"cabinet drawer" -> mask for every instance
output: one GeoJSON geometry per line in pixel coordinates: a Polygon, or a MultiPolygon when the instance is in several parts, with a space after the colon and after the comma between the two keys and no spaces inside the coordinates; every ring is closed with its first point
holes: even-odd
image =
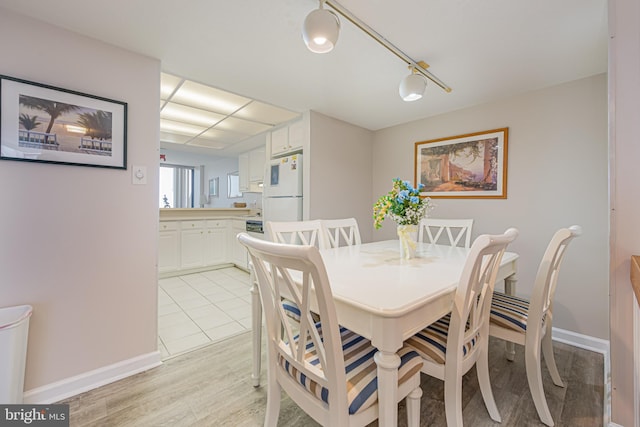
{"type": "Polygon", "coordinates": [[[161,222],[160,223],[159,230],[162,231],[167,231],[178,230],[178,223],[176,222],[167,222],[163,221],[161,222]]]}
{"type": "Polygon", "coordinates": [[[228,225],[227,221],[223,220],[207,220],[206,224],[208,229],[209,228],[224,228],[228,227],[228,225]]]}
{"type": "Polygon", "coordinates": [[[199,229],[204,228],[205,224],[205,221],[181,221],[181,230],[199,229]]]}

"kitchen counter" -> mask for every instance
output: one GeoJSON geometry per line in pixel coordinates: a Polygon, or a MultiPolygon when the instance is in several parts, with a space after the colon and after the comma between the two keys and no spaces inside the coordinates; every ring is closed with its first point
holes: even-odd
{"type": "Polygon", "coordinates": [[[213,219],[211,218],[226,219],[239,217],[243,218],[251,216],[251,208],[245,208],[159,208],[159,217],[160,221],[167,220],[201,219],[213,219]]]}

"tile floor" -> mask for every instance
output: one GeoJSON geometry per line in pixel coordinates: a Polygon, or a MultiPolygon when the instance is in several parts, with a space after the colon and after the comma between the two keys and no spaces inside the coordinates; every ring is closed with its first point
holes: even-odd
{"type": "Polygon", "coordinates": [[[204,346],[247,331],[251,331],[251,298],[249,290],[249,274],[234,267],[162,279],[159,280],[159,330],[158,347],[164,359],[204,346]]]}

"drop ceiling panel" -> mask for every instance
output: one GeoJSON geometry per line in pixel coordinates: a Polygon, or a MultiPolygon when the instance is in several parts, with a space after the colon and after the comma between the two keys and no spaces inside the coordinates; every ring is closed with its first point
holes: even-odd
{"type": "Polygon", "coordinates": [[[161,142],[165,142],[177,144],[183,144],[193,138],[189,136],[179,135],[175,134],[166,132],[160,132],[160,140],[161,142]]]}
{"type": "Polygon", "coordinates": [[[199,138],[218,141],[227,144],[238,142],[247,138],[247,135],[243,134],[237,133],[221,130],[215,128],[207,131],[197,137],[199,138]]]}
{"type": "Polygon", "coordinates": [[[160,130],[166,132],[190,136],[194,136],[198,135],[207,129],[206,127],[198,126],[179,122],[161,119],[160,122],[160,130]]]}
{"type": "Polygon", "coordinates": [[[250,99],[197,83],[190,81],[185,81],[170,100],[184,105],[188,105],[223,114],[228,115],[250,102],[250,99]]]}
{"type": "Polygon", "coordinates": [[[189,146],[193,146],[206,148],[218,150],[223,149],[228,145],[218,141],[214,141],[201,138],[197,138],[186,144],[189,146]]]}
{"type": "Polygon", "coordinates": [[[276,125],[294,119],[300,115],[297,113],[257,101],[255,101],[240,110],[234,116],[271,125],[276,125]]]}
{"type": "Polygon", "coordinates": [[[272,126],[260,123],[245,120],[232,117],[228,117],[228,118],[221,122],[217,124],[215,128],[238,133],[246,135],[255,135],[259,133],[267,130],[271,128],[272,126]]]}
{"type": "Polygon", "coordinates": [[[171,95],[183,79],[176,76],[171,75],[162,73],[161,78],[161,98],[165,100],[171,95]]]}
{"type": "Polygon", "coordinates": [[[160,118],[174,121],[191,124],[202,126],[208,128],[214,125],[226,117],[225,115],[220,114],[179,104],[168,102],[161,111],[160,118]]]}

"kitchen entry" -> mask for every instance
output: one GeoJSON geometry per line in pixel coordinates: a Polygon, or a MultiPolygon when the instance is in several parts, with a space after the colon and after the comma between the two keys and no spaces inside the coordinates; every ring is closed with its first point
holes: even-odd
{"type": "Polygon", "coordinates": [[[159,304],[158,347],[163,360],[195,349],[251,330],[251,298],[248,285],[249,273],[235,267],[229,267],[220,269],[160,279],[159,284],[159,304]]]}

